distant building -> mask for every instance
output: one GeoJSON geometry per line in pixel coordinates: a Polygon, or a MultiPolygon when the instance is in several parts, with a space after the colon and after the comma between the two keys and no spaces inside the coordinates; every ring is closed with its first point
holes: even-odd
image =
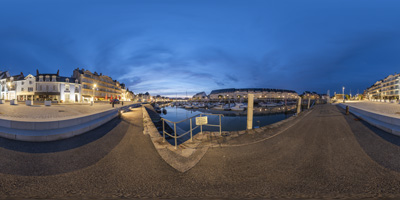
{"type": "Polygon", "coordinates": [[[276,99],[294,99],[298,98],[298,94],[295,91],[291,90],[274,89],[262,88],[246,88],[238,89],[234,88],[230,88],[228,89],[224,89],[214,90],[210,93],[209,98],[213,100],[220,99],[246,99],[248,98],[248,94],[254,94],[254,98],[259,100],[276,99]]]}
{"type": "Polygon", "coordinates": [[[207,95],[204,91],[199,93],[198,93],[193,96],[194,101],[195,100],[198,100],[207,99],[207,95]]]}
{"type": "Polygon", "coordinates": [[[390,75],[383,79],[376,82],[371,86],[364,91],[364,95],[365,94],[367,99],[378,99],[387,100],[385,99],[392,100],[398,100],[400,95],[399,90],[399,82],[400,74],[393,74],[395,75],[390,75]]]}
{"type": "Polygon", "coordinates": [[[304,99],[319,99],[321,98],[320,95],[315,92],[312,92],[306,91],[300,96],[304,99]]]}
{"type": "Polygon", "coordinates": [[[101,73],[99,74],[96,72],[93,73],[88,70],[80,69],[78,68],[73,71],[73,78],[77,79],[82,85],[82,98],[86,101],[91,101],[94,97],[94,100],[104,100],[112,98],[113,99],[121,99],[122,90],[119,82],[115,80],[108,76],[104,75],[101,73]]]}

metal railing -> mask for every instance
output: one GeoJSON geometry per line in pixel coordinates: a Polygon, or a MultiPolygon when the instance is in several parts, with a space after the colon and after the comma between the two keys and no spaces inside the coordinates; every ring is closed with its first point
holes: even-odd
{"type": "Polygon", "coordinates": [[[163,131],[163,142],[165,142],[165,135],[167,135],[173,138],[174,138],[175,148],[176,150],[177,148],[177,139],[178,139],[190,133],[190,140],[193,141],[193,131],[198,128],[200,127],[200,132],[202,135],[203,126],[219,127],[219,129],[220,135],[222,131],[221,118],[221,117],[225,116],[222,114],[216,114],[202,113],[186,119],[176,122],[171,121],[164,118],[160,118],[162,119],[163,131]],[[219,123],[218,125],[212,124],[198,125],[194,127],[193,128],[193,124],[192,120],[193,118],[206,116],[209,115],[214,115],[219,116],[219,123]],[[177,124],[187,121],[188,120],[190,120],[190,130],[183,133],[184,134],[178,135],[177,134],[177,124]],[[165,131],[165,122],[168,122],[173,124],[174,125],[173,127],[174,135],[172,135],[165,131]]]}

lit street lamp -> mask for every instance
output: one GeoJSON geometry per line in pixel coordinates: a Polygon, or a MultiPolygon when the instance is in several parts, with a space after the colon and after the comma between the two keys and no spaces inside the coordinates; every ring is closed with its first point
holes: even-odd
{"type": "Polygon", "coordinates": [[[342,89],[343,97],[343,103],[345,103],[345,98],[344,93],[345,87],[343,85],[342,89]]]}
{"type": "Polygon", "coordinates": [[[94,103],[95,94],[94,91],[95,93],[96,84],[94,84],[93,87],[93,93],[92,102],[92,106],[94,103]]]}

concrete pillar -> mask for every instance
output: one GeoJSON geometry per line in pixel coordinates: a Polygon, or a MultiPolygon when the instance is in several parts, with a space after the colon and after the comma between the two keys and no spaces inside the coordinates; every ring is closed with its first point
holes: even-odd
{"type": "Polygon", "coordinates": [[[311,108],[310,107],[310,98],[308,98],[308,104],[307,109],[311,108]]]}
{"type": "Polygon", "coordinates": [[[248,100],[247,117],[247,130],[251,130],[253,127],[253,115],[254,99],[254,94],[248,94],[248,100]]]}
{"type": "Polygon", "coordinates": [[[300,97],[299,96],[297,107],[297,113],[298,115],[301,111],[302,98],[300,97]]]}

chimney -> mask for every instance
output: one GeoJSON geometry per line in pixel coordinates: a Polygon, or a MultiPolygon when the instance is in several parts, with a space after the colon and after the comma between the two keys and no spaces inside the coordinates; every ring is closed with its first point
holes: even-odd
{"type": "Polygon", "coordinates": [[[39,73],[38,68],[36,71],[38,77],[39,73]]]}
{"type": "Polygon", "coordinates": [[[24,76],[23,73],[24,72],[21,72],[21,76],[24,76]]]}
{"type": "Polygon", "coordinates": [[[57,72],[57,76],[59,76],[59,69],[57,72]]]}
{"type": "Polygon", "coordinates": [[[100,76],[102,76],[102,73],[100,73],[100,76]]]}

